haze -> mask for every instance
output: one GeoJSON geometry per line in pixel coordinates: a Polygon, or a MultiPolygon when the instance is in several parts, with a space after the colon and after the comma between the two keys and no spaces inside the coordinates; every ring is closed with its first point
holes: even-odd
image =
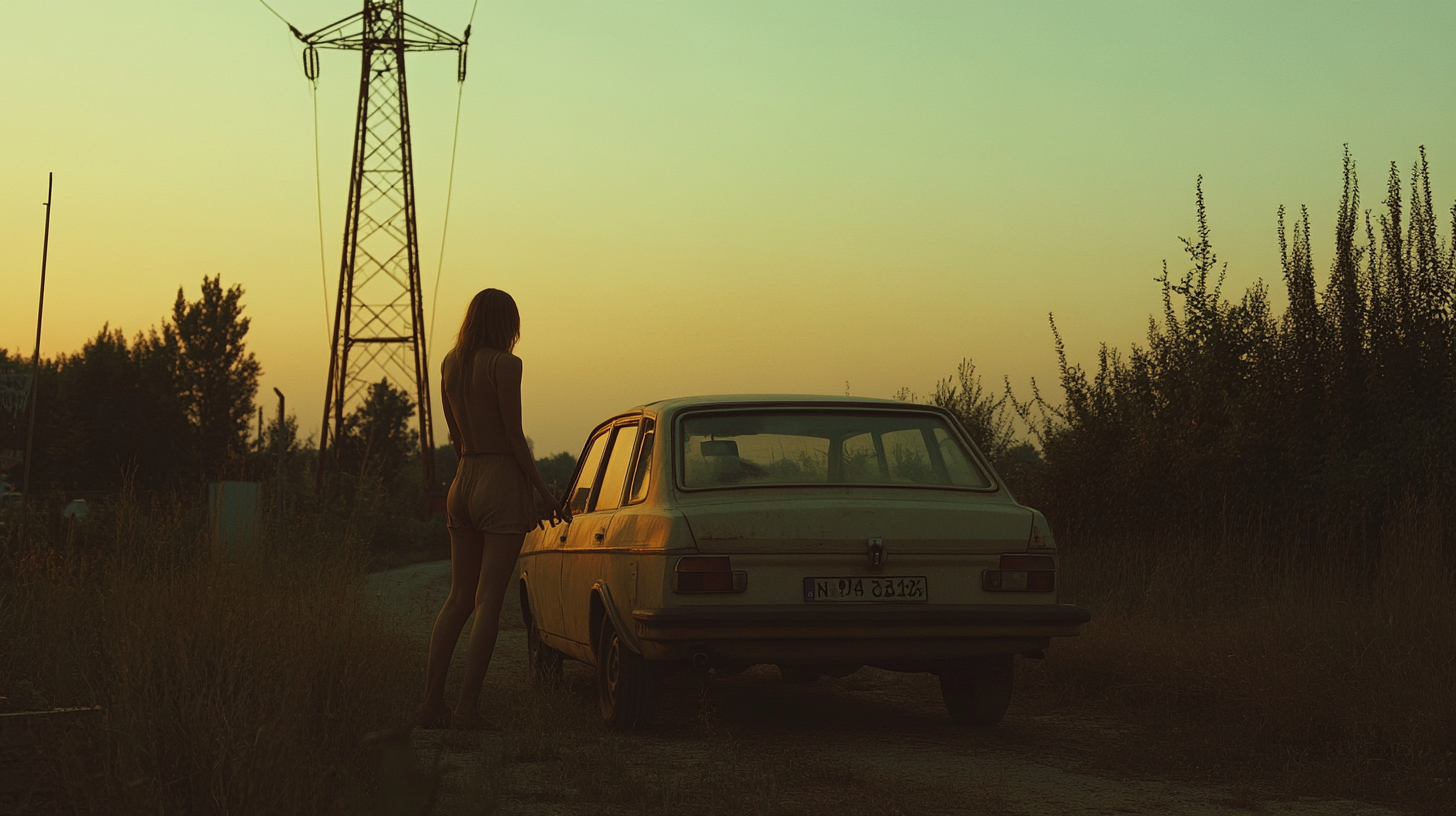
{"type": "MultiPolygon", "coordinates": [[[[654,399],[694,393],[787,392],[889,396],[902,385],[925,393],[968,355],[993,382],[1006,373],[1024,393],[1033,375],[1051,392],[1056,365],[1045,315],[1055,312],[1074,360],[1092,360],[1100,341],[1123,346],[1140,338],[1160,296],[1152,281],[1163,260],[1184,267],[1176,236],[1192,232],[1194,178],[1203,173],[1215,240],[1233,295],[1257,277],[1278,281],[1275,209],[1310,205],[1319,263],[1327,264],[1343,143],[1359,162],[1366,203],[1377,201],[1391,159],[1407,172],[1419,143],[1430,153],[1438,210],[1452,202],[1456,7],[1449,4],[1219,3],[505,3],[483,0],[475,17],[432,355],[435,371],[471,294],[488,285],[511,291],[522,307],[526,429],[540,453],[579,449],[589,428],[611,412],[654,399]]],[[[312,104],[293,36],[256,1],[5,3],[7,42],[0,68],[0,345],[30,354],[47,170],[57,175],[43,354],[75,351],[106,322],[132,333],[160,322],[181,284],[193,298],[205,273],[246,287],[251,347],[265,368],[259,397],[281,387],[307,434],[318,430],[358,80],[358,55],[325,51],[318,95],[326,284],[320,274],[312,104]]],[[[439,257],[457,89],[452,55],[411,55],[409,72],[427,316],[439,257]]],[[[276,0],[274,8],[305,32],[357,10],[358,3],[276,0]]],[[[470,0],[410,0],[409,11],[456,33],[470,16],[470,0]]]]}

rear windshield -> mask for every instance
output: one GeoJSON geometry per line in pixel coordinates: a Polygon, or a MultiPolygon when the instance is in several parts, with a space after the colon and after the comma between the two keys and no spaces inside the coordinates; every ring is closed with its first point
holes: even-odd
{"type": "Polygon", "coordinates": [[[782,485],[842,485],[915,486],[987,489],[994,486],[944,421],[936,415],[903,411],[752,411],[690,414],[682,419],[679,452],[683,486],[690,489],[782,485]]]}

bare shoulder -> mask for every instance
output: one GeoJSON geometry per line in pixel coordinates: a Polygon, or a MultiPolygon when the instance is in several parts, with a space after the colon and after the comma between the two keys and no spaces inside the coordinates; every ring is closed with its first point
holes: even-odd
{"type": "Polygon", "coordinates": [[[483,348],[476,351],[471,362],[475,377],[508,376],[519,377],[521,370],[521,362],[519,358],[509,352],[501,352],[488,348],[483,348]]]}
{"type": "Polygon", "coordinates": [[[497,358],[496,367],[497,371],[508,376],[513,376],[518,379],[522,371],[523,365],[521,359],[510,352],[501,352],[497,358]]]}

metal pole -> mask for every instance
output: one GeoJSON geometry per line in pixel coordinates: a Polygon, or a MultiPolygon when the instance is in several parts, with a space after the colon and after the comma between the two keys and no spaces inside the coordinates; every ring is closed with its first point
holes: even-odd
{"type": "MultiPolygon", "coordinates": [[[[353,273],[357,252],[357,236],[363,181],[361,169],[367,152],[365,143],[368,130],[370,63],[371,46],[367,40],[363,47],[359,99],[356,111],[356,126],[351,163],[351,178],[344,230],[341,263],[330,359],[318,453],[315,490],[317,497],[322,501],[330,442],[337,448],[342,441],[343,404],[346,398],[344,386],[349,380],[347,368],[350,343],[350,319],[353,309],[353,273]]],[[[366,0],[366,30],[368,5],[366,0]]]]}
{"type": "Polygon", "coordinates": [[[422,508],[427,515],[433,512],[433,500],[437,491],[434,456],[434,445],[425,325],[423,318],[423,293],[421,284],[416,221],[414,183],[412,165],[412,143],[408,109],[404,48],[402,44],[396,48],[399,82],[398,94],[400,125],[400,146],[403,162],[408,253],[413,351],[422,471],[422,481],[425,506],[422,508]]]}
{"type": "Polygon", "coordinates": [[[30,477],[35,426],[38,403],[39,369],[40,363],[39,358],[44,308],[44,298],[48,252],[48,244],[53,184],[53,173],[48,173],[48,185],[47,200],[44,205],[46,210],[36,336],[32,362],[32,375],[30,387],[30,413],[28,425],[22,488],[22,505],[21,528],[25,532],[28,513],[27,508],[30,497],[30,477]]]}
{"type": "Polygon", "coordinates": [[[434,442],[420,266],[405,62],[406,51],[461,51],[456,78],[463,81],[469,27],[459,38],[404,12],[404,0],[363,0],[362,10],[311,33],[292,32],[305,46],[304,75],[312,82],[318,77],[318,48],[361,51],[361,72],[350,184],[329,368],[319,440],[315,491],[322,497],[327,472],[338,463],[330,454],[340,448],[346,411],[380,378],[413,385],[419,420],[422,475],[428,496],[438,488],[433,459],[434,442]],[[410,343],[413,361],[390,344],[410,343]]]}
{"type": "Polygon", "coordinates": [[[277,449],[276,517],[276,521],[281,535],[284,520],[285,500],[286,446],[283,434],[285,415],[285,400],[284,395],[276,386],[273,390],[278,397],[278,413],[275,428],[275,437],[274,442],[277,449]]]}

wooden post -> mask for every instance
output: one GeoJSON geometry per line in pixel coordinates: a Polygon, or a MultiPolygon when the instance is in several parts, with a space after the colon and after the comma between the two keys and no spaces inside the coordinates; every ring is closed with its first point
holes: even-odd
{"type": "Polygon", "coordinates": [[[46,210],[36,336],[32,362],[32,377],[30,387],[30,406],[22,486],[21,507],[21,536],[28,536],[28,505],[30,501],[30,476],[33,453],[34,432],[38,405],[39,377],[39,352],[41,343],[48,250],[49,229],[53,186],[53,173],[48,173],[48,187],[47,200],[44,205],[46,210]]]}
{"type": "Polygon", "coordinates": [[[274,442],[277,452],[276,509],[276,521],[279,531],[283,530],[285,505],[286,463],[287,446],[283,432],[285,417],[285,396],[276,386],[273,390],[278,397],[278,411],[275,428],[275,437],[274,442]]]}

